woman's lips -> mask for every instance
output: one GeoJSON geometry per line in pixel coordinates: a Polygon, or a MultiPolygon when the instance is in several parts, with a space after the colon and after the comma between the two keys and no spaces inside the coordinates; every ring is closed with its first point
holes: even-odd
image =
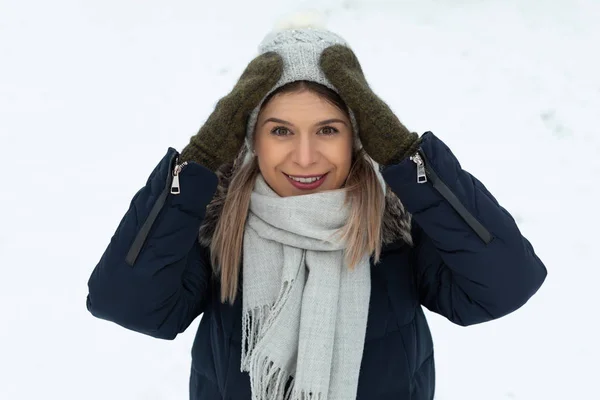
{"type": "Polygon", "coordinates": [[[317,181],[309,183],[303,183],[295,180],[291,178],[286,174],[284,172],[284,174],[290,183],[295,187],[301,190],[313,190],[321,186],[325,179],[328,173],[325,174],[320,177],[317,181]]]}

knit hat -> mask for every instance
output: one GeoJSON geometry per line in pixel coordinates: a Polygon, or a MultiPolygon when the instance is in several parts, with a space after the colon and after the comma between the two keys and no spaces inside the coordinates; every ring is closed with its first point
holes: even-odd
{"type": "MultiPolygon", "coordinates": [[[[270,51],[278,53],[282,58],[284,63],[282,76],[275,86],[270,90],[260,103],[252,112],[248,121],[246,139],[246,145],[249,150],[253,149],[252,140],[259,112],[266,98],[277,89],[289,83],[300,80],[316,82],[329,88],[337,93],[337,89],[326,77],[320,67],[320,57],[323,50],[334,45],[341,45],[349,47],[346,41],[338,35],[325,29],[313,27],[305,27],[297,29],[286,29],[272,32],[265,37],[259,47],[259,55],[270,51]]],[[[348,110],[355,137],[355,144],[361,148],[358,136],[358,127],[352,110],[348,110]]]]}

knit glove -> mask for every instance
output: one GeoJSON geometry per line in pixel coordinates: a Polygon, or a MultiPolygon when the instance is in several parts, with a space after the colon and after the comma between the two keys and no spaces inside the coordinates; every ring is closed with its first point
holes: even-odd
{"type": "Polygon", "coordinates": [[[337,89],[342,99],[355,115],[359,131],[359,137],[366,152],[374,161],[385,166],[396,164],[415,153],[419,146],[419,135],[408,130],[399,120],[387,105],[370,89],[357,58],[351,49],[342,45],[334,45],[325,49],[321,54],[320,63],[321,68],[328,79],[337,89]]]}
{"type": "Polygon", "coordinates": [[[191,137],[189,144],[183,149],[180,155],[180,162],[187,161],[193,161],[215,171],[222,165],[235,159],[244,143],[249,115],[275,85],[281,77],[283,69],[283,61],[277,53],[267,52],[257,57],[251,61],[230,93],[226,96],[219,100],[214,110],[197,134],[191,137]]]}

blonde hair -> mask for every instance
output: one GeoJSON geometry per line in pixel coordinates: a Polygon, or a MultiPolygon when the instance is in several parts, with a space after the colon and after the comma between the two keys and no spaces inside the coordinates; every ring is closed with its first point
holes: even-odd
{"type": "MultiPolygon", "coordinates": [[[[210,246],[211,260],[219,276],[221,285],[221,301],[234,303],[239,289],[240,268],[242,260],[244,229],[249,207],[251,194],[257,177],[260,172],[256,156],[248,162],[243,162],[246,150],[244,148],[234,163],[231,179],[215,229],[210,246]]],[[[346,195],[345,203],[351,208],[348,221],[341,232],[342,238],[347,244],[345,252],[346,262],[353,269],[365,255],[372,255],[376,264],[379,260],[382,244],[382,222],[386,203],[385,194],[372,164],[362,149],[353,152],[353,162],[345,183],[346,195]]],[[[304,81],[297,81],[279,88],[265,100],[264,105],[276,94],[310,90],[347,113],[347,108],[337,93],[317,83],[304,81]]]]}

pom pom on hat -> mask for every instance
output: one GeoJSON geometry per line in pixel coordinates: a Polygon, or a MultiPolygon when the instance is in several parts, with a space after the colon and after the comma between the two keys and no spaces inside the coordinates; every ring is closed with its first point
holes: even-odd
{"type": "Polygon", "coordinates": [[[269,33],[265,37],[260,44],[258,49],[260,54],[270,51],[280,52],[285,52],[284,48],[289,46],[300,45],[304,47],[312,46],[314,51],[320,52],[327,47],[336,44],[340,44],[348,46],[347,42],[340,36],[326,29],[325,25],[325,21],[321,14],[314,12],[305,12],[303,13],[297,13],[287,17],[275,24],[275,28],[269,33]]]}
{"type": "Polygon", "coordinates": [[[312,10],[307,10],[287,15],[275,23],[273,31],[277,31],[295,29],[313,28],[314,29],[325,29],[326,23],[324,15],[318,11],[312,10]]]}

